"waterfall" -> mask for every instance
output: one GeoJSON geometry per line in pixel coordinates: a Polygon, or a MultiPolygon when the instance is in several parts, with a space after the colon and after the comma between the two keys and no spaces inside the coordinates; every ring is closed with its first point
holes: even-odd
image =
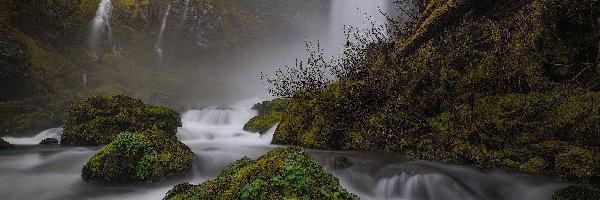
{"type": "Polygon", "coordinates": [[[47,130],[43,131],[36,135],[32,137],[19,137],[21,138],[13,137],[3,137],[2,139],[12,144],[23,145],[36,145],[40,143],[43,139],[50,138],[54,138],[58,140],[60,140],[60,135],[62,131],[62,128],[52,128],[47,130]]]}
{"type": "Polygon", "coordinates": [[[186,19],[187,15],[188,6],[189,4],[189,0],[185,0],[184,4],[184,8],[181,21],[180,25],[180,29],[181,27],[182,29],[185,24],[186,19]]]}
{"type": "Polygon", "coordinates": [[[163,58],[163,54],[162,49],[163,47],[164,33],[166,26],[166,24],[167,20],[171,5],[168,5],[165,13],[163,17],[161,26],[158,39],[156,44],[155,45],[155,49],[158,55],[158,60],[159,58],[158,64],[157,71],[161,71],[160,70],[162,66],[163,58]]]}
{"type": "Polygon", "coordinates": [[[110,45],[112,45],[112,33],[110,25],[110,18],[112,9],[112,5],[111,0],[102,0],[99,5],[94,18],[92,21],[90,33],[88,40],[88,44],[96,57],[100,54],[100,42],[105,34],[107,38],[110,45]]]}

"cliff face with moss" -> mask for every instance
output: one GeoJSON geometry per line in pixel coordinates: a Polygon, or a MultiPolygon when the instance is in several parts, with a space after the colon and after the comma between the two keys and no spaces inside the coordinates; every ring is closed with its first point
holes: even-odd
{"type": "Polygon", "coordinates": [[[319,91],[298,91],[289,103],[273,139],[275,144],[291,144],[326,149],[364,150],[401,152],[417,159],[424,159],[486,167],[505,168],[555,176],[574,181],[598,184],[600,175],[599,161],[594,155],[600,153],[600,111],[596,105],[600,105],[600,5],[598,1],[576,0],[565,1],[549,0],[511,1],[450,1],[432,0],[423,2],[420,14],[410,28],[395,37],[392,43],[362,51],[366,56],[358,60],[360,69],[319,91]]]}
{"type": "Polygon", "coordinates": [[[186,10],[185,1],[131,0],[111,0],[112,7],[108,22],[111,29],[110,39],[106,28],[99,38],[97,49],[92,49],[89,44],[92,21],[101,0],[71,0],[27,1],[8,0],[0,2],[0,87],[0,111],[14,115],[0,115],[0,134],[16,135],[36,132],[47,127],[59,125],[65,109],[75,98],[94,94],[109,95],[126,94],[154,104],[167,105],[181,109],[190,105],[206,104],[219,100],[230,98],[229,94],[239,93],[239,89],[222,81],[215,75],[236,70],[232,66],[258,53],[257,49],[266,50],[282,41],[288,33],[300,33],[303,24],[310,24],[319,18],[315,14],[326,8],[328,4],[310,1],[281,2],[277,1],[189,0],[186,10]],[[158,58],[155,46],[168,5],[170,6],[169,15],[166,19],[163,44],[164,66],[157,72],[158,58]],[[283,32],[270,30],[288,30],[283,32]]]}

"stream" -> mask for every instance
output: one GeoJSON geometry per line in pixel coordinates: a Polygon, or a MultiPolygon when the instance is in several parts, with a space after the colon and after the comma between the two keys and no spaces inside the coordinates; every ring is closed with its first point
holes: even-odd
{"type": "MultiPolygon", "coordinates": [[[[192,149],[196,157],[193,169],[188,173],[155,183],[134,185],[110,186],[83,182],[80,176],[82,167],[100,148],[94,147],[77,147],[43,146],[37,145],[43,138],[52,137],[59,138],[61,129],[57,128],[47,130],[31,138],[18,138],[4,137],[5,140],[18,145],[17,149],[1,152],[0,157],[0,197],[5,200],[98,199],[162,199],[168,190],[178,183],[187,182],[198,184],[215,177],[224,166],[244,156],[254,159],[279,146],[269,144],[275,127],[262,136],[241,130],[244,124],[257,113],[250,108],[261,99],[255,98],[239,102],[227,108],[206,108],[202,110],[190,110],[182,114],[183,127],[178,130],[177,137],[192,149]]],[[[327,170],[340,179],[342,186],[363,199],[440,200],[550,200],[554,191],[566,185],[549,178],[495,170],[482,170],[469,167],[443,164],[425,161],[410,161],[397,154],[384,153],[307,150],[312,157],[327,170]],[[331,160],[337,156],[345,156],[355,164],[345,169],[334,169],[331,165],[331,160]]]]}

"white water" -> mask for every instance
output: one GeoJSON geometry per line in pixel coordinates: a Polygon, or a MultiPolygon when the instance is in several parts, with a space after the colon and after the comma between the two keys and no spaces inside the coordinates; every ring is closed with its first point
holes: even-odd
{"type": "Polygon", "coordinates": [[[53,128],[44,131],[40,133],[33,137],[18,138],[16,137],[3,137],[2,139],[12,144],[19,145],[35,145],[40,143],[43,139],[50,138],[54,138],[59,140],[60,142],[60,134],[62,130],[62,128],[53,128]]]}
{"type": "MultiPolygon", "coordinates": [[[[249,108],[261,99],[252,99],[231,105],[230,109],[210,108],[188,111],[182,115],[183,127],[178,130],[177,137],[193,150],[196,158],[192,172],[182,177],[174,178],[153,184],[126,186],[106,186],[82,182],[80,177],[81,169],[90,157],[97,152],[99,148],[78,148],[54,146],[23,146],[0,154],[0,196],[5,200],[38,199],[100,199],[104,200],[121,199],[162,199],[168,190],[178,183],[187,182],[197,184],[213,178],[217,175],[224,166],[244,156],[256,158],[278,146],[270,145],[275,126],[264,135],[242,131],[243,124],[257,113],[249,108]]],[[[446,165],[423,161],[411,162],[396,154],[327,151],[309,150],[313,158],[339,179],[342,186],[363,199],[434,200],[550,200],[553,192],[564,185],[545,178],[498,171],[487,172],[467,167],[446,165]],[[351,168],[335,170],[331,167],[331,160],[338,155],[348,157],[354,164],[351,168]]],[[[12,142],[20,141],[24,144],[37,144],[44,137],[57,137],[61,129],[57,128],[45,131],[32,138],[5,138],[12,142]]]]}
{"type": "Polygon", "coordinates": [[[111,46],[112,44],[112,32],[110,24],[110,18],[112,10],[112,5],[111,0],[102,0],[97,8],[95,16],[91,24],[91,28],[88,40],[88,44],[91,49],[96,56],[99,56],[101,49],[100,45],[105,36],[111,46]]]}
{"type": "Polygon", "coordinates": [[[160,29],[159,36],[155,45],[155,49],[158,55],[158,62],[157,71],[160,71],[163,61],[163,52],[162,47],[163,49],[164,36],[164,32],[166,28],[166,24],[168,17],[171,5],[168,5],[166,9],[165,13],[162,19],[161,27],[160,29]]]}

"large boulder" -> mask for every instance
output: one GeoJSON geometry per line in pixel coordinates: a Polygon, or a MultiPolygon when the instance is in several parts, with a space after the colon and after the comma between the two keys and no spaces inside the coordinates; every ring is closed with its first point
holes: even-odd
{"type": "Polygon", "coordinates": [[[200,185],[191,185],[188,183],[178,185],[168,192],[164,199],[169,200],[194,199],[359,199],[356,196],[348,192],[340,186],[338,179],[325,171],[322,167],[315,163],[307,153],[303,149],[296,147],[276,149],[255,160],[247,158],[243,158],[228,165],[223,170],[215,179],[206,182],[200,185]]]}
{"type": "Polygon", "coordinates": [[[134,132],[125,132],[118,135],[114,140],[95,155],[83,166],[82,175],[83,180],[88,181],[104,183],[119,184],[157,181],[180,173],[185,172],[191,169],[194,158],[193,154],[189,147],[177,140],[175,136],[168,134],[161,130],[153,129],[153,130],[134,132]]]}
{"type": "Polygon", "coordinates": [[[132,132],[156,129],[168,135],[173,136],[176,134],[177,128],[181,126],[180,115],[172,109],[144,104],[142,101],[125,96],[118,96],[95,96],[79,100],[73,103],[70,107],[66,116],[64,129],[61,138],[61,144],[69,146],[81,145],[86,146],[94,146],[105,145],[111,142],[119,133],[128,131],[132,132]]]}

